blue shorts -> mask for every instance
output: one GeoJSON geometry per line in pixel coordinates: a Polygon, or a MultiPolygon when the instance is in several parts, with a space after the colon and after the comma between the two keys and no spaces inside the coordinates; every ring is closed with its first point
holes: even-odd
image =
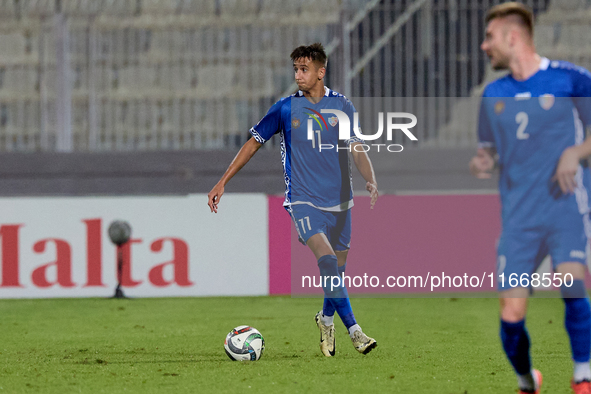
{"type": "Polygon", "coordinates": [[[339,212],[334,212],[324,211],[306,204],[297,204],[286,208],[291,216],[298,234],[299,241],[305,245],[310,237],[318,233],[324,233],[327,237],[334,251],[342,251],[350,249],[351,231],[351,210],[339,212]]]}
{"type": "Polygon", "coordinates": [[[536,271],[546,256],[550,255],[554,271],[559,264],[566,262],[578,262],[586,265],[587,251],[587,237],[583,227],[582,220],[572,222],[573,226],[568,229],[545,226],[530,230],[523,230],[513,231],[504,229],[499,240],[497,251],[498,256],[497,263],[497,275],[504,274],[504,286],[498,276],[498,290],[508,290],[512,288],[509,284],[508,278],[512,274],[519,276],[525,273],[531,280],[531,275],[536,271]]]}

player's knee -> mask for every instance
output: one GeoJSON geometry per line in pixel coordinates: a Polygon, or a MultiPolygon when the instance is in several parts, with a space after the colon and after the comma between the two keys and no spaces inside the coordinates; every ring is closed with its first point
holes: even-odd
{"type": "Polygon", "coordinates": [[[508,302],[502,302],[501,311],[501,320],[508,322],[513,323],[521,321],[525,318],[526,312],[526,308],[525,304],[520,303],[508,302]]]}
{"type": "Polygon", "coordinates": [[[337,258],[334,254],[328,254],[319,258],[318,265],[320,271],[323,289],[326,297],[331,298],[344,298],[344,289],[342,281],[338,271],[337,258]]]}

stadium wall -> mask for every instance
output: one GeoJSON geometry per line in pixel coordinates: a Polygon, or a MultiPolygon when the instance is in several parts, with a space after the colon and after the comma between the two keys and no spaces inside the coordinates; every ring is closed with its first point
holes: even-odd
{"type": "MultiPolygon", "coordinates": [[[[369,210],[370,200],[367,196],[355,196],[355,206],[352,211],[352,236],[347,268],[347,276],[377,276],[382,283],[376,287],[364,286],[349,288],[350,294],[430,293],[429,287],[395,287],[381,286],[388,276],[411,276],[420,275],[425,278],[429,275],[468,276],[496,273],[496,259],[495,242],[500,233],[499,204],[498,195],[492,194],[476,195],[455,195],[410,195],[404,196],[386,195],[379,198],[374,210],[369,210]]],[[[285,213],[281,214],[282,197],[269,197],[270,263],[270,294],[290,293],[294,296],[317,294],[319,289],[302,286],[302,276],[319,276],[314,257],[308,249],[299,243],[289,216],[285,213]],[[290,236],[284,236],[289,230],[290,236]]],[[[492,291],[490,284],[478,289],[463,287],[434,289],[434,292],[492,291]]]]}
{"type": "MultiPolygon", "coordinates": [[[[183,195],[209,192],[236,154],[236,150],[221,151],[186,151],[74,153],[60,153],[40,152],[32,154],[20,153],[4,153],[0,155],[0,196],[6,197],[27,196],[146,195],[183,195]]],[[[401,153],[370,153],[381,191],[388,194],[409,193],[416,191],[439,191],[459,193],[456,191],[497,190],[497,179],[485,180],[474,179],[469,173],[468,164],[476,148],[438,149],[423,148],[419,149],[408,147],[401,153]]],[[[279,148],[266,146],[227,184],[226,193],[264,193],[270,195],[283,194],[284,185],[279,148]]],[[[365,182],[354,168],[354,190],[364,190],[365,182]]]]}
{"type": "MultiPolygon", "coordinates": [[[[221,211],[214,215],[209,212],[206,195],[143,197],[48,197],[0,199],[0,298],[108,297],[113,295],[116,284],[116,248],[109,240],[106,229],[114,219],[128,220],[132,227],[132,238],[124,253],[125,263],[121,280],[125,294],[133,297],[280,295],[306,296],[322,294],[320,289],[302,287],[302,276],[318,276],[315,258],[309,250],[298,242],[291,219],[282,206],[283,196],[230,193],[223,196],[221,211]]],[[[369,196],[357,196],[352,214],[353,228],[347,276],[377,276],[383,281],[386,277],[439,275],[488,277],[496,272],[495,244],[500,232],[498,195],[493,194],[458,194],[454,195],[382,195],[373,210],[369,210],[369,196]]],[[[390,288],[363,286],[349,289],[351,294],[425,293],[491,291],[488,280],[483,287],[428,288],[416,286],[390,288]]]]}
{"type": "Polygon", "coordinates": [[[107,297],[113,295],[116,284],[116,249],[107,236],[107,229],[112,220],[121,219],[128,221],[132,227],[132,237],[126,250],[122,282],[125,294],[132,297],[267,295],[269,287],[268,274],[267,197],[260,194],[229,194],[224,197],[224,208],[215,216],[208,211],[206,195],[192,195],[176,197],[88,197],[50,198],[0,198],[0,244],[2,260],[0,298],[89,297],[107,297]]]}

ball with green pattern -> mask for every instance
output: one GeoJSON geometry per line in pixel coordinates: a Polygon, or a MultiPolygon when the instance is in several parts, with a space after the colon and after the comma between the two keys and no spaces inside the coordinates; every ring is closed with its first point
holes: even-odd
{"type": "Polygon", "coordinates": [[[265,348],[264,339],[259,331],[252,327],[243,325],[235,328],[227,334],[224,344],[225,351],[229,358],[234,361],[258,361],[262,356],[265,348]]]}

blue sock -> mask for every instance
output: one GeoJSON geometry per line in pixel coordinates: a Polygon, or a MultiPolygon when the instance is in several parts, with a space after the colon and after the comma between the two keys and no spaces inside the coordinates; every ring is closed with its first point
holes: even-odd
{"type": "Polygon", "coordinates": [[[522,375],[530,373],[531,369],[531,364],[529,351],[530,343],[528,334],[525,325],[525,319],[515,323],[508,322],[501,320],[500,335],[504,351],[517,374],[522,375]]]}
{"type": "MultiPolygon", "coordinates": [[[[338,314],[343,322],[347,329],[356,324],[356,321],[349,301],[347,289],[342,285],[331,290],[331,282],[329,278],[326,282],[327,286],[323,286],[325,297],[329,299],[338,314]]],[[[322,277],[331,277],[339,275],[338,268],[338,261],[336,255],[326,255],[318,258],[318,266],[322,277]]]]}
{"type": "MultiPolygon", "coordinates": [[[[324,300],[323,310],[323,314],[326,316],[333,316],[335,312],[335,308],[330,298],[325,297],[324,300]]],[[[338,266],[338,272],[341,277],[344,275],[346,267],[346,263],[342,266],[338,266]]]]}
{"type": "Polygon", "coordinates": [[[575,280],[572,285],[568,288],[564,286],[561,289],[565,304],[565,326],[569,336],[573,358],[574,362],[589,362],[591,350],[591,308],[583,280],[575,280]]]}

